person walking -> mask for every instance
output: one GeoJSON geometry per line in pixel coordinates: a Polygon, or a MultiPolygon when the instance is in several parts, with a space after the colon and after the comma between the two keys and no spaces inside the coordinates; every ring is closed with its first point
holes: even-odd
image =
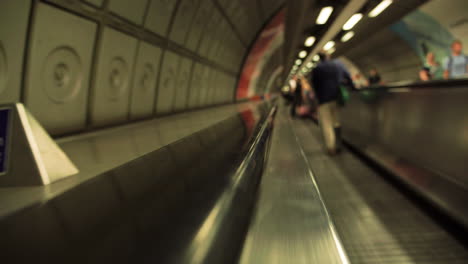
{"type": "Polygon", "coordinates": [[[338,102],[340,95],[340,86],[344,81],[350,84],[355,90],[351,77],[348,72],[343,66],[329,59],[328,55],[325,53],[319,53],[319,62],[312,72],[310,82],[315,92],[316,97],[319,103],[318,110],[319,123],[321,128],[327,151],[330,155],[334,155],[339,152],[341,143],[341,126],[339,117],[338,102]]]}
{"type": "Polygon", "coordinates": [[[381,85],[382,83],[382,79],[376,68],[371,68],[369,72],[368,82],[370,86],[374,86],[381,85]]]}
{"type": "Polygon", "coordinates": [[[445,59],[444,64],[444,78],[447,79],[464,77],[468,77],[468,56],[462,53],[463,49],[462,43],[460,40],[456,40],[452,43],[451,50],[451,55],[445,59]]]}
{"type": "Polygon", "coordinates": [[[294,117],[296,116],[296,108],[302,105],[302,85],[300,81],[298,80],[297,76],[294,76],[293,79],[294,84],[293,97],[293,101],[291,107],[291,116],[294,117]]]}

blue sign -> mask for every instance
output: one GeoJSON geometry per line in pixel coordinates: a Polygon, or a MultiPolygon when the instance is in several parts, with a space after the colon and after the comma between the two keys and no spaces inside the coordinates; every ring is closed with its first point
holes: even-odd
{"type": "Polygon", "coordinates": [[[8,168],[8,161],[9,141],[9,137],[10,117],[11,109],[7,108],[8,109],[0,109],[0,174],[4,174],[7,172],[8,168]]]}

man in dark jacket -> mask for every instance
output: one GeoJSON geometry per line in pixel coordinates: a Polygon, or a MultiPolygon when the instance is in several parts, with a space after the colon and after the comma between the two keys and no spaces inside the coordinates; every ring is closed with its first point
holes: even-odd
{"type": "Polygon", "coordinates": [[[354,88],[350,75],[344,66],[344,65],[337,61],[333,61],[324,53],[319,53],[320,61],[311,73],[311,82],[319,103],[318,112],[320,126],[323,134],[327,151],[332,155],[336,154],[339,150],[339,146],[341,141],[340,136],[340,122],[337,102],[340,97],[340,85],[346,83],[354,88]]]}

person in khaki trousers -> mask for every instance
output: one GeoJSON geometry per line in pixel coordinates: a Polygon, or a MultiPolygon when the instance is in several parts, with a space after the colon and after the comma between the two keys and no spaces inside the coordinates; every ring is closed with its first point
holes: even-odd
{"type": "Polygon", "coordinates": [[[327,151],[330,155],[334,155],[339,152],[341,143],[341,127],[339,115],[338,100],[340,97],[340,86],[343,82],[347,82],[354,89],[352,80],[350,74],[342,64],[337,61],[330,60],[328,54],[321,52],[323,53],[319,53],[320,60],[319,62],[310,75],[312,87],[314,90],[319,104],[318,113],[319,124],[321,128],[327,151]]]}

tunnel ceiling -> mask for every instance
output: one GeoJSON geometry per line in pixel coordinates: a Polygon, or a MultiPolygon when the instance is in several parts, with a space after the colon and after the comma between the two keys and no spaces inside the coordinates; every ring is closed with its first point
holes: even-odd
{"type": "MultiPolygon", "coordinates": [[[[429,0],[416,0],[394,1],[390,7],[381,14],[375,18],[369,18],[367,14],[382,1],[380,0],[340,0],[336,1],[322,0],[308,1],[310,0],[303,0],[299,1],[291,1],[287,3],[288,12],[286,24],[285,64],[286,66],[285,75],[288,74],[298,58],[298,53],[302,50],[306,50],[308,53],[307,61],[311,61],[312,54],[322,49],[324,44],[332,39],[336,44],[336,52],[332,55],[336,57],[343,55],[347,56],[349,52],[367,41],[370,36],[375,40],[374,34],[384,29],[429,0]],[[349,41],[345,43],[341,43],[341,38],[347,32],[341,29],[345,21],[357,12],[365,14],[363,18],[352,30],[355,32],[355,36],[349,41]],[[326,6],[331,6],[335,9],[325,25],[317,25],[316,20],[321,9],[326,6]],[[307,47],[303,44],[308,36],[316,36],[316,41],[312,47],[307,47]]],[[[374,48],[366,50],[369,54],[373,53],[384,52],[379,46],[371,46],[374,48]]],[[[360,59],[354,55],[353,59],[360,59]]]]}
{"type": "Polygon", "coordinates": [[[246,54],[262,28],[284,4],[284,0],[86,0],[80,1],[58,0],[0,0],[0,103],[23,102],[44,127],[55,136],[126,123],[130,121],[234,101],[236,83],[246,54]]]}

